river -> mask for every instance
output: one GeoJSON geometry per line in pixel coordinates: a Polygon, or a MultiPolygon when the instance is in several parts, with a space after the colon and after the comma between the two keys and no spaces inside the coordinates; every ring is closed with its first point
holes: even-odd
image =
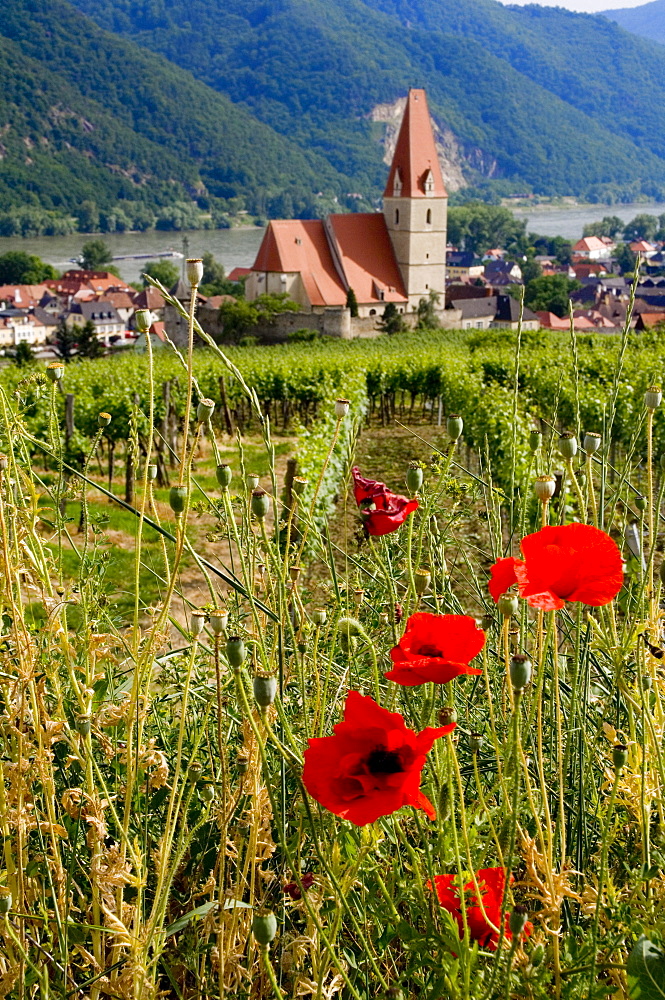
{"type": "MultiPolygon", "coordinates": [[[[189,257],[198,257],[209,251],[223,264],[227,273],[235,266],[250,267],[254,261],[264,230],[258,227],[245,227],[236,229],[191,231],[186,233],[166,232],[152,230],[145,233],[123,233],[105,234],[101,237],[109,246],[114,257],[131,254],[153,254],[166,250],[185,251],[189,257]],[[188,246],[182,246],[185,238],[188,246]]],[[[598,221],[605,215],[615,215],[627,222],[642,213],[658,216],[665,213],[665,203],[645,203],[613,205],[538,206],[512,209],[516,217],[526,220],[529,231],[548,236],[560,235],[569,239],[579,239],[587,223],[598,221]]],[[[71,266],[71,259],[78,255],[84,242],[94,237],[82,234],[74,234],[67,236],[27,238],[0,238],[0,254],[13,250],[20,250],[35,254],[60,270],[65,270],[71,266]]],[[[148,258],[114,261],[122,277],[127,282],[138,281],[148,258]]]]}

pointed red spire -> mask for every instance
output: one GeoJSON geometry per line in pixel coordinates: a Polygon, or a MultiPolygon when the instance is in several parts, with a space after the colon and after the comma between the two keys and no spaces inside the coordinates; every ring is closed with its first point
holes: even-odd
{"type": "Polygon", "coordinates": [[[447,195],[442,176],[435,145],[431,121],[424,89],[410,89],[393,159],[385,191],[383,197],[423,197],[427,196],[443,197],[447,195]]]}

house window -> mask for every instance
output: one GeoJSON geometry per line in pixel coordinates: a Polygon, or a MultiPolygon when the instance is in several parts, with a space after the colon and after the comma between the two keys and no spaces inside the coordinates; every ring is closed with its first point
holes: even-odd
{"type": "Polygon", "coordinates": [[[432,210],[428,208],[426,216],[426,224],[431,226],[432,222],[432,210]]]}
{"type": "Polygon", "coordinates": [[[376,311],[375,309],[370,309],[369,314],[371,316],[372,316],[376,315],[376,311]]]}
{"type": "Polygon", "coordinates": [[[399,209],[395,209],[395,225],[398,225],[399,223],[399,209]]]}
{"type": "Polygon", "coordinates": [[[426,282],[425,287],[426,290],[430,289],[429,288],[429,286],[426,282]]]}

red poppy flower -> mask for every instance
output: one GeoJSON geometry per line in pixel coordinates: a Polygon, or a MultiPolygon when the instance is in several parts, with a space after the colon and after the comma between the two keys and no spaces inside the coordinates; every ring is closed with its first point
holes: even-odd
{"type": "Polygon", "coordinates": [[[400,714],[388,712],[372,699],[352,690],[347,695],[343,721],[334,727],[334,736],[311,738],[304,756],[303,782],[310,795],[328,810],[362,827],[407,805],[422,809],[433,820],[436,815],[433,806],[420,790],[421,771],[434,740],[452,731],[456,723],[438,728],[427,728],[418,734],[408,728],[400,714]]]}
{"type": "MultiPolygon", "coordinates": [[[[470,882],[464,886],[467,901],[466,916],[471,940],[478,941],[480,946],[495,951],[498,943],[502,904],[505,886],[505,872],[502,866],[479,870],[475,875],[481,893],[480,897],[484,911],[480,907],[474,883],[470,882]]],[[[460,937],[464,936],[464,928],[459,891],[453,883],[455,876],[447,874],[435,877],[435,887],[440,904],[451,914],[458,924],[460,937]]],[[[505,913],[505,927],[504,937],[511,941],[512,935],[508,927],[509,914],[505,913]]],[[[528,920],[523,933],[528,936],[532,933],[533,926],[528,920]]]]}
{"type": "Polygon", "coordinates": [[[565,601],[579,602],[597,607],[608,604],[618,593],[623,583],[623,567],[620,551],[609,535],[596,527],[576,523],[563,526],[546,526],[539,531],[524,537],[521,544],[524,561],[512,558],[499,559],[492,568],[489,589],[495,602],[513,584],[518,583],[520,596],[524,597],[531,606],[546,611],[563,608],[565,601]]]}
{"type": "Polygon", "coordinates": [[[418,501],[392,492],[383,483],[362,477],[357,466],[352,469],[355,499],[360,508],[364,525],[369,535],[378,536],[392,532],[402,525],[410,513],[419,507],[418,501]]]}
{"type": "Polygon", "coordinates": [[[485,642],[485,633],[477,626],[474,618],[464,615],[442,615],[420,612],[409,617],[405,631],[397,646],[392,649],[390,655],[394,665],[393,669],[384,675],[389,679],[404,686],[415,686],[428,682],[445,683],[462,674],[481,674],[483,670],[469,666],[469,661],[481,651],[485,642]]]}

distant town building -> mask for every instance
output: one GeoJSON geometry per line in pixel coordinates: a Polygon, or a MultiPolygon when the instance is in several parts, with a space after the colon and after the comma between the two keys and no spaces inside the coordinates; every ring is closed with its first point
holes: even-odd
{"type": "Polygon", "coordinates": [[[443,182],[424,90],[412,89],[408,97],[384,195],[383,213],[363,213],[329,216],[324,220],[280,220],[270,222],[246,284],[246,296],[250,301],[265,293],[287,293],[306,313],[345,309],[353,291],[361,318],[381,315],[387,303],[394,303],[400,312],[415,312],[420,301],[432,292],[445,293],[446,263],[447,195],[443,182]]]}
{"type": "Polygon", "coordinates": [[[572,248],[572,252],[573,256],[590,260],[604,260],[608,259],[615,248],[615,244],[607,238],[602,238],[595,236],[590,236],[581,238],[572,248]]]}

